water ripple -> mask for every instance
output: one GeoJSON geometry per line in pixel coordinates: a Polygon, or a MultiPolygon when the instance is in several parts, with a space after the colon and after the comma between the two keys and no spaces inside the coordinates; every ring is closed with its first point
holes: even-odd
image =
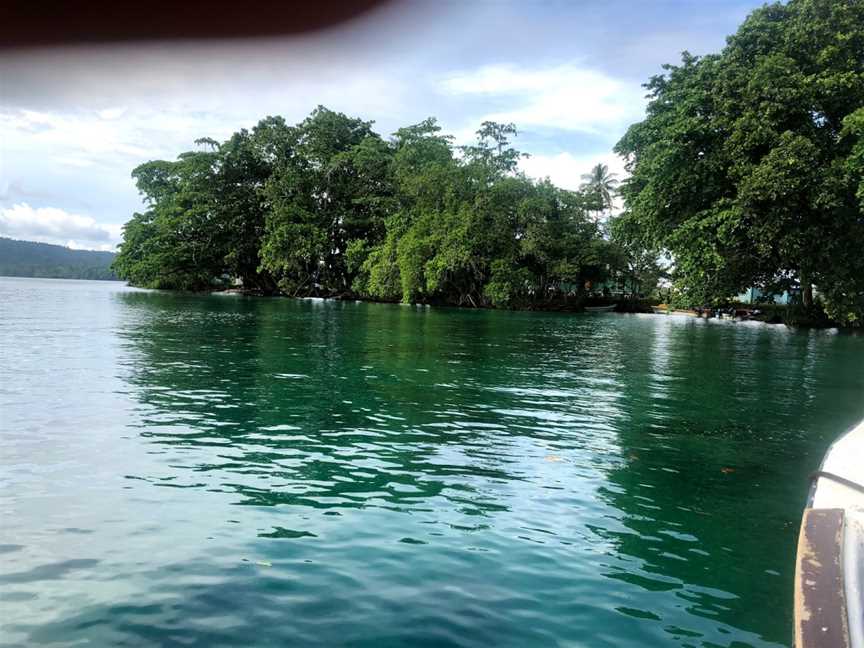
{"type": "Polygon", "coordinates": [[[98,645],[408,645],[775,646],[789,643],[793,550],[807,476],[831,438],[864,413],[864,338],[651,316],[566,316],[282,300],[230,299],[134,291],[115,284],[0,279],[0,425],[2,645],[89,642],[98,645]]]}

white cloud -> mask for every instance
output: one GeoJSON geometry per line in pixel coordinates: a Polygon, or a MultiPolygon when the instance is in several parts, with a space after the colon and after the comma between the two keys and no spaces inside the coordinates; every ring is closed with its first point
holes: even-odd
{"type": "Polygon", "coordinates": [[[486,113],[479,121],[488,120],[514,123],[521,128],[535,127],[604,135],[610,131],[620,132],[625,125],[640,118],[643,114],[645,102],[642,90],[638,84],[621,81],[599,71],[573,64],[539,68],[528,68],[511,65],[493,65],[451,75],[441,81],[440,90],[447,95],[474,96],[487,100],[499,98],[514,107],[486,113]]]}
{"type": "Polygon", "coordinates": [[[627,175],[624,168],[624,160],[613,153],[586,154],[575,156],[566,152],[553,155],[533,155],[520,161],[520,167],[528,176],[538,179],[549,177],[552,182],[560,187],[573,190],[578,189],[583,182],[582,175],[589,173],[596,164],[604,164],[608,166],[611,173],[615,173],[618,180],[623,180],[627,175]]]}
{"type": "Polygon", "coordinates": [[[81,243],[71,239],[65,243],[65,247],[75,250],[91,250],[112,252],[116,251],[116,244],[101,244],[95,247],[93,244],[81,243]]]}
{"type": "Polygon", "coordinates": [[[127,109],[124,107],[117,107],[115,108],[110,108],[101,110],[97,113],[100,119],[107,120],[111,120],[118,119],[126,113],[127,109]]]}
{"type": "Polygon", "coordinates": [[[52,159],[60,165],[63,166],[78,168],[87,168],[92,166],[96,163],[91,159],[82,158],[71,156],[57,156],[52,159]]]}
{"type": "MultiPolygon", "coordinates": [[[[539,180],[547,177],[556,185],[563,188],[573,190],[579,189],[583,182],[582,176],[589,173],[593,167],[599,164],[604,164],[620,183],[628,176],[624,167],[624,160],[612,152],[593,154],[587,154],[576,156],[565,152],[553,155],[533,155],[520,161],[520,168],[528,176],[539,180]]],[[[622,198],[617,195],[613,197],[612,214],[619,214],[624,208],[624,203],[622,198]]]]}
{"type": "Polygon", "coordinates": [[[33,207],[26,203],[20,203],[7,208],[0,208],[0,236],[63,245],[77,249],[90,249],[113,250],[120,238],[122,228],[117,225],[101,224],[91,217],[70,213],[58,208],[50,207],[33,207]]]}
{"type": "Polygon", "coordinates": [[[7,110],[0,113],[0,127],[7,156],[25,154],[34,150],[42,150],[77,160],[88,160],[93,163],[114,161],[117,157],[134,159],[145,158],[161,152],[140,131],[118,121],[102,119],[96,111],[81,111],[69,113],[39,112],[28,110],[7,110]]]}
{"type": "MultiPolygon", "coordinates": [[[[0,77],[9,82],[0,102],[0,185],[20,185],[61,197],[57,200],[41,200],[37,202],[91,215],[102,221],[125,220],[142,206],[130,174],[137,165],[152,159],[171,159],[192,148],[197,137],[227,138],[238,128],[250,127],[269,114],[283,114],[289,122],[300,121],[319,103],[357,116],[380,119],[378,126],[385,134],[406,123],[402,116],[411,94],[398,66],[385,69],[353,62],[309,68],[290,46],[252,44],[189,48],[179,46],[128,48],[119,46],[108,55],[105,50],[77,49],[67,53],[44,53],[37,56],[0,59],[0,77]]],[[[24,201],[20,195],[4,200],[0,191],[0,205],[24,201]]],[[[416,121],[426,115],[411,116],[416,121]]]]}

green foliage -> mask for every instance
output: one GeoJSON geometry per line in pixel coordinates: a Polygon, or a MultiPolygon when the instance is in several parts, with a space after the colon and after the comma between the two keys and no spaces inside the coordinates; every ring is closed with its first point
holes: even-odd
{"type": "Polygon", "coordinates": [[[676,286],[686,302],[698,305],[727,299],[751,286],[779,289],[816,284],[829,314],[844,323],[861,322],[864,281],[864,52],[864,1],[791,0],[785,4],[768,5],[750,15],[720,54],[698,58],[685,53],[679,66],[665,66],[665,74],[652,78],[646,86],[651,96],[646,119],[630,128],[616,149],[627,158],[630,177],[623,187],[629,226],[656,247],[668,250],[674,258],[676,286]]]}
{"type": "Polygon", "coordinates": [[[346,296],[393,301],[504,307],[548,307],[583,292],[583,286],[624,268],[618,245],[605,240],[598,225],[587,214],[596,207],[596,186],[577,192],[563,191],[547,181],[537,183],[516,172],[520,153],[509,144],[516,127],[488,122],[482,125],[474,145],[455,148],[433,118],[398,130],[389,141],[372,132],[371,123],[319,107],[301,123],[291,127],[278,117],[262,120],[251,132],[241,131],[222,144],[206,139],[197,141],[200,150],[183,154],[175,162],[155,161],[139,166],[133,173],[149,208],[126,224],[123,244],[115,265],[119,274],[134,283],[153,287],[198,290],[239,278],[246,287],[295,295],[346,296]]]}
{"type": "Polygon", "coordinates": [[[113,266],[118,275],[136,285],[167,289],[200,290],[224,283],[225,277],[237,277],[249,288],[268,291],[274,287],[274,282],[267,272],[259,269],[259,251],[264,228],[266,200],[261,187],[272,171],[266,148],[270,143],[269,130],[279,124],[265,120],[252,132],[240,131],[222,145],[205,138],[197,140],[198,146],[207,146],[209,150],[182,153],[175,162],[155,161],[138,166],[132,174],[148,208],[143,214],[136,213],[124,227],[124,238],[113,266]]]}
{"type": "Polygon", "coordinates": [[[270,204],[262,248],[262,266],[275,276],[281,290],[289,294],[340,294],[349,292],[363,263],[357,241],[377,240],[384,232],[384,220],[392,205],[391,168],[393,151],[371,129],[370,123],[319,107],[303,122],[286,133],[288,139],[263,190],[270,204]]]}
{"type": "Polygon", "coordinates": [[[661,280],[669,278],[668,268],[662,261],[660,248],[649,238],[645,237],[643,232],[630,214],[622,214],[610,222],[610,243],[609,260],[618,271],[621,279],[630,285],[633,293],[651,297],[661,280]]]}
{"type": "Polygon", "coordinates": [[[527,267],[515,267],[502,259],[497,259],[491,263],[491,277],[484,289],[484,295],[495,307],[506,307],[530,302],[530,291],[534,283],[534,277],[527,267]]]}

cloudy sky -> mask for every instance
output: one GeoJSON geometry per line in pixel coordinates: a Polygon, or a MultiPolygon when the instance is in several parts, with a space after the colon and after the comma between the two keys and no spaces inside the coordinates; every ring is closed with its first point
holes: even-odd
{"type": "Polygon", "coordinates": [[[466,141],[483,120],[513,121],[520,130],[516,145],[531,156],[521,166],[532,177],[548,176],[560,186],[574,187],[593,164],[602,161],[620,172],[621,164],[611,149],[629,124],[640,119],[645,106],[642,84],[666,62],[677,62],[683,49],[699,55],[720,50],[726,37],[759,2],[752,0],[613,0],[608,2],[503,0],[473,2],[405,0],[387,6],[362,19],[325,32],[299,38],[211,43],[156,43],[0,54],[0,235],[94,249],[113,249],[120,237],[122,225],[142,205],[129,174],[136,165],[154,158],[173,158],[202,136],[221,139],[271,113],[299,122],[318,104],[373,121],[382,136],[432,115],[459,141],[466,141]]]}

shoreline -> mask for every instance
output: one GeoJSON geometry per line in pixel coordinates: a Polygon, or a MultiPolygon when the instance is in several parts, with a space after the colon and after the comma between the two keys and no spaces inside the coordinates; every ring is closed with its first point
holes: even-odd
{"type": "MultiPolygon", "coordinates": [[[[715,320],[733,324],[753,322],[772,326],[781,325],[791,329],[832,330],[858,332],[855,327],[844,327],[828,320],[803,320],[795,322],[786,322],[778,313],[783,312],[788,313],[790,307],[778,305],[760,305],[760,309],[768,309],[772,312],[763,312],[758,316],[744,319],[730,318],[704,317],[692,309],[673,309],[662,312],[657,310],[659,304],[653,304],[648,300],[624,300],[580,298],[574,297],[572,302],[551,302],[547,308],[540,304],[533,304],[522,307],[503,308],[485,305],[471,305],[442,302],[414,302],[404,305],[453,308],[469,310],[490,310],[506,312],[531,312],[587,314],[596,315],[604,313],[593,313],[586,311],[586,307],[599,307],[615,305],[615,309],[605,313],[629,314],[641,314],[684,317],[703,320],[715,320]]],[[[165,290],[169,292],[187,292],[193,294],[229,294],[249,297],[303,299],[313,299],[399,305],[403,302],[373,299],[344,294],[332,296],[312,295],[293,296],[278,292],[270,293],[240,288],[227,288],[227,289],[204,291],[183,291],[165,290]]]]}

